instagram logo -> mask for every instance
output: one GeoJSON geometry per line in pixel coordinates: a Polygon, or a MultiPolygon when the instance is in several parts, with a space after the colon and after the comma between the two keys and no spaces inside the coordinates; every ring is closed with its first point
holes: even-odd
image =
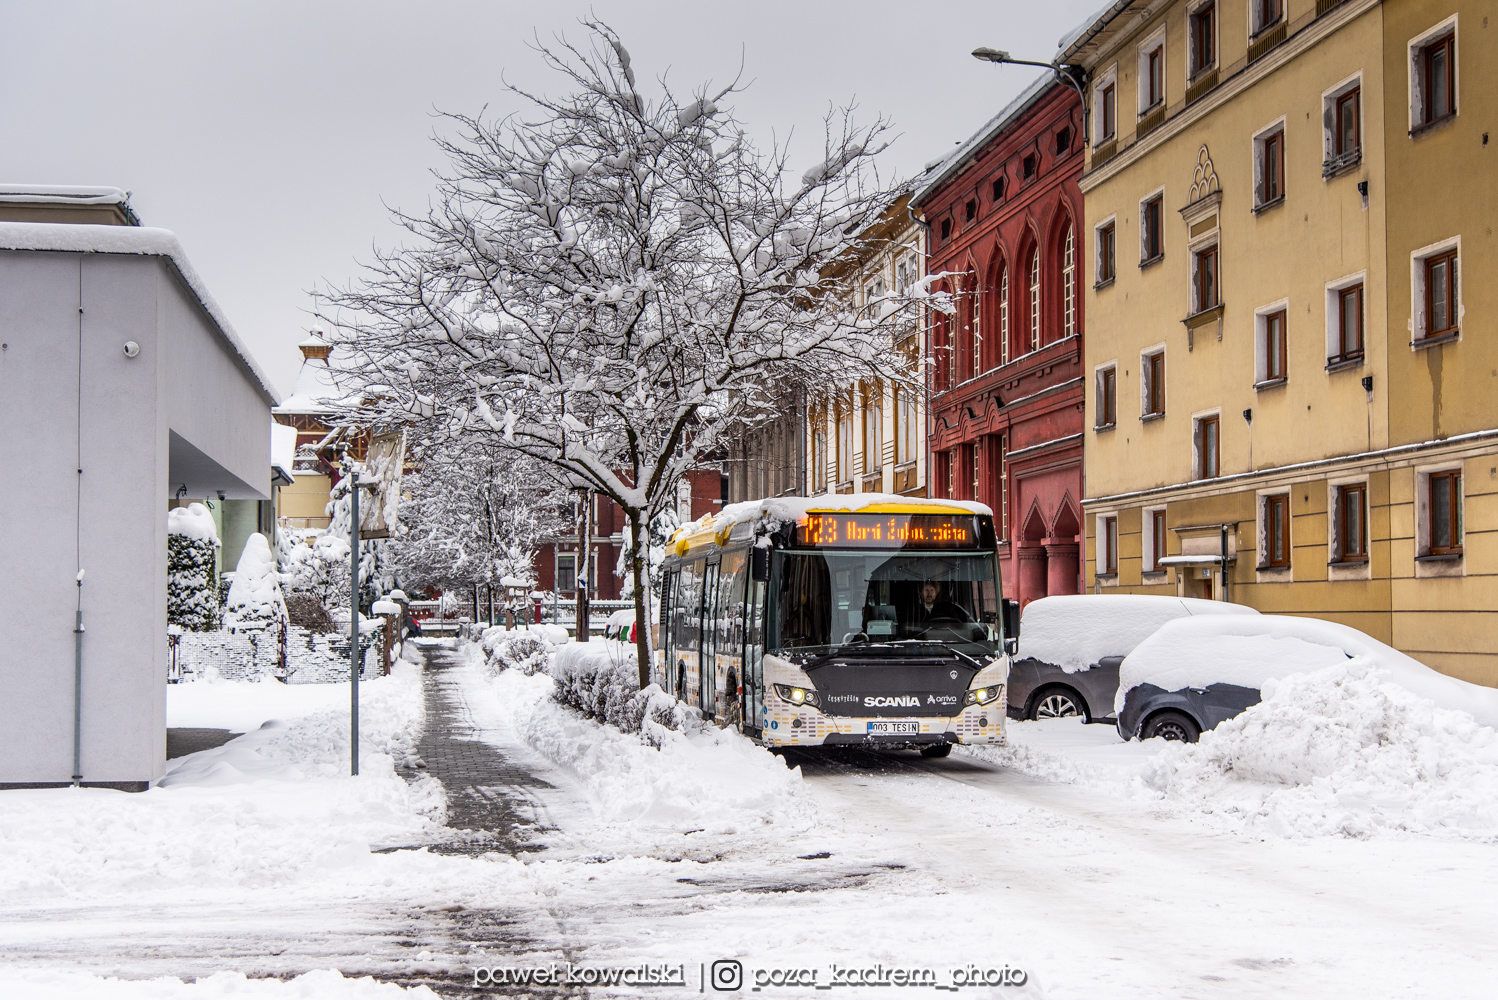
{"type": "Polygon", "coordinates": [[[733,991],[741,989],[743,981],[743,971],[742,964],[736,960],[716,960],[711,964],[709,979],[714,990],[721,991],[733,991]]]}

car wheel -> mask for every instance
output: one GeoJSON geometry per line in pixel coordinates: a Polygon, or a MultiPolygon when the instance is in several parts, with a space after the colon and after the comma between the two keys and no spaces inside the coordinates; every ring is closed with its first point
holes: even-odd
{"type": "Polygon", "coordinates": [[[920,750],[921,756],[929,758],[943,758],[949,756],[953,745],[949,743],[942,743],[924,746],[920,750]]]}
{"type": "Polygon", "coordinates": [[[1164,711],[1152,716],[1145,725],[1141,733],[1141,739],[1161,738],[1170,741],[1197,742],[1201,731],[1196,722],[1184,713],[1176,711],[1164,711]]]}
{"type": "Polygon", "coordinates": [[[1076,693],[1066,689],[1053,688],[1043,690],[1034,698],[1029,715],[1030,720],[1080,717],[1086,718],[1086,711],[1081,699],[1076,693]]]}

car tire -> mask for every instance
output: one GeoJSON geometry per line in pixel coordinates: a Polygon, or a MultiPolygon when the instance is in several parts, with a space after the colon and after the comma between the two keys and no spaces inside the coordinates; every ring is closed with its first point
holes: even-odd
{"type": "Polygon", "coordinates": [[[1182,712],[1169,710],[1160,712],[1150,717],[1141,730],[1141,739],[1161,738],[1170,741],[1180,741],[1194,743],[1198,741],[1201,729],[1191,717],[1182,712]]]}
{"type": "Polygon", "coordinates": [[[943,758],[949,756],[953,745],[949,743],[941,743],[924,746],[920,749],[921,756],[929,758],[943,758]]]}
{"type": "Polygon", "coordinates": [[[1085,722],[1088,718],[1086,706],[1079,694],[1069,688],[1059,687],[1043,688],[1032,697],[1027,718],[1032,721],[1044,719],[1080,717],[1085,722]]]}

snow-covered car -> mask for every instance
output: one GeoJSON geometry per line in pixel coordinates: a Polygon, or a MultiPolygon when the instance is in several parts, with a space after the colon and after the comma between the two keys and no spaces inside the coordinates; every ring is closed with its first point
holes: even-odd
{"type": "Polygon", "coordinates": [[[1254,609],[1231,603],[1190,598],[1138,595],[1070,595],[1041,598],[1026,605],[1022,615],[1018,657],[1011,665],[1009,684],[1009,716],[1019,719],[1042,719],[1080,716],[1087,722],[1109,718],[1119,681],[1119,664],[1137,645],[1169,621],[1195,615],[1257,615],[1254,609]]]}
{"type": "Polygon", "coordinates": [[[1469,712],[1485,725],[1498,725],[1498,689],[1471,684],[1440,673],[1352,627],[1313,618],[1262,615],[1240,617],[1184,618],[1168,622],[1143,641],[1122,661],[1115,701],[1118,731],[1123,740],[1157,738],[1195,742],[1202,732],[1258,703],[1266,685],[1279,679],[1360,658],[1372,663],[1381,676],[1445,708],[1469,712]]]}

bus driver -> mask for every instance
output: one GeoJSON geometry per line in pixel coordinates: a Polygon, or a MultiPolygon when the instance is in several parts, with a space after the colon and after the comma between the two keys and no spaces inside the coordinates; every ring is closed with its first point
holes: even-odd
{"type": "Polygon", "coordinates": [[[950,601],[941,599],[941,585],[936,581],[928,579],[923,583],[921,590],[921,601],[916,610],[916,622],[950,621],[967,622],[973,621],[970,614],[958,605],[950,601]]]}

